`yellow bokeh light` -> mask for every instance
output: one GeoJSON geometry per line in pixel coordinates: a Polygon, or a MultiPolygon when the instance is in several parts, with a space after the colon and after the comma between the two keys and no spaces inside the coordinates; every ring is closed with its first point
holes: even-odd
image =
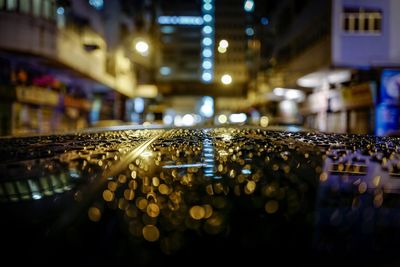
{"type": "Polygon", "coordinates": [[[206,212],[204,208],[204,207],[196,205],[191,208],[189,212],[191,217],[196,220],[204,219],[206,212]]]}
{"type": "Polygon", "coordinates": [[[90,207],[88,211],[88,216],[91,221],[96,222],[100,220],[101,218],[101,212],[99,208],[95,207],[90,207]]]}
{"type": "Polygon", "coordinates": [[[160,235],[159,231],[157,227],[153,225],[145,225],[147,226],[143,227],[142,232],[143,236],[147,241],[152,242],[156,241],[158,240],[160,235]]]}
{"type": "Polygon", "coordinates": [[[279,203],[275,200],[272,200],[268,201],[265,205],[265,209],[267,213],[271,214],[276,212],[279,208],[279,203]]]}

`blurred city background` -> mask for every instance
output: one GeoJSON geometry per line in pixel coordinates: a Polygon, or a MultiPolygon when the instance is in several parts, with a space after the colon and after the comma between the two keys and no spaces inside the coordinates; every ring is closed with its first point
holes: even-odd
{"type": "Polygon", "coordinates": [[[306,129],[330,132],[387,135],[397,134],[400,129],[400,20],[400,0],[192,0],[0,0],[0,135],[14,135],[60,133],[92,127],[119,125],[202,126],[245,124],[266,127],[284,127],[288,129],[306,129]]]}

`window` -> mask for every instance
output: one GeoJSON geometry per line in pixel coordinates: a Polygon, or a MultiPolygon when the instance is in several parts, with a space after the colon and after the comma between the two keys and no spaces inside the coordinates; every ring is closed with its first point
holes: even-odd
{"type": "Polygon", "coordinates": [[[30,2],[32,1],[28,1],[26,0],[24,1],[20,1],[19,4],[20,12],[28,14],[30,13],[30,2]]]}
{"type": "Polygon", "coordinates": [[[41,0],[33,0],[33,15],[37,17],[40,17],[41,15],[41,0]]]}
{"type": "Polygon", "coordinates": [[[370,33],[374,34],[382,32],[382,14],[381,10],[375,9],[363,9],[345,8],[343,12],[342,27],[344,32],[352,33],[356,34],[363,33],[361,34],[370,33]]]}
{"type": "Polygon", "coordinates": [[[42,3],[44,4],[43,6],[43,10],[44,12],[43,11],[44,18],[49,19],[51,18],[52,9],[51,2],[48,0],[46,0],[42,3]]]}
{"type": "Polygon", "coordinates": [[[17,6],[17,0],[7,0],[6,3],[7,7],[7,10],[16,10],[17,6]]]}

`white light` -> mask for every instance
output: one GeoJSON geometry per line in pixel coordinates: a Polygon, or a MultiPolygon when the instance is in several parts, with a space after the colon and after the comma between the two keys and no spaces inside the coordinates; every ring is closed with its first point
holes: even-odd
{"type": "Polygon", "coordinates": [[[204,22],[211,22],[212,20],[212,16],[209,14],[205,14],[203,17],[204,22]]]}
{"type": "Polygon", "coordinates": [[[213,65],[211,61],[209,60],[204,60],[202,64],[202,67],[205,69],[211,69],[213,65]]]}
{"type": "Polygon", "coordinates": [[[283,114],[285,114],[287,116],[291,116],[297,112],[297,105],[294,101],[288,100],[284,100],[279,103],[279,108],[283,114]]]}
{"type": "Polygon", "coordinates": [[[142,152],[140,155],[142,157],[150,157],[152,154],[152,152],[147,150],[147,151],[142,152]]]}
{"type": "Polygon", "coordinates": [[[174,125],[177,126],[182,126],[182,117],[180,115],[176,115],[174,119],[174,125]]]}
{"type": "Polygon", "coordinates": [[[167,116],[166,114],[163,118],[163,123],[167,125],[171,125],[173,123],[173,119],[172,115],[167,114],[167,116]]]}
{"type": "Polygon", "coordinates": [[[349,70],[323,70],[315,72],[306,75],[298,79],[297,82],[298,85],[304,87],[320,87],[324,85],[324,83],[333,83],[331,84],[347,82],[351,80],[351,71],[349,70]]]}
{"type": "Polygon", "coordinates": [[[205,26],[204,28],[203,26],[203,31],[205,34],[209,34],[212,33],[213,30],[211,26],[205,26]]]}
{"type": "Polygon", "coordinates": [[[211,57],[212,55],[212,50],[208,48],[204,49],[202,53],[204,57],[211,57]]]}
{"type": "Polygon", "coordinates": [[[232,79],[231,75],[227,74],[224,74],[221,78],[221,82],[226,85],[228,85],[232,83],[232,79]]]}
{"type": "Polygon", "coordinates": [[[32,193],[32,197],[34,200],[38,200],[42,198],[42,195],[38,192],[34,192],[32,193]]]}
{"type": "Polygon", "coordinates": [[[203,45],[208,46],[210,46],[212,43],[212,39],[208,37],[204,38],[202,42],[203,42],[203,45]]]}
{"type": "Polygon", "coordinates": [[[228,118],[227,117],[226,115],[222,114],[218,116],[218,122],[222,124],[226,123],[228,118]]]}
{"type": "Polygon", "coordinates": [[[184,25],[203,25],[204,21],[202,17],[192,16],[159,16],[157,20],[159,24],[166,25],[170,24],[177,25],[175,24],[184,25]]]}
{"type": "Polygon", "coordinates": [[[304,99],[304,93],[299,90],[292,89],[288,89],[290,90],[287,90],[285,94],[285,98],[289,100],[296,100],[300,101],[304,99]]]}
{"type": "Polygon", "coordinates": [[[219,42],[219,46],[223,48],[228,48],[229,44],[227,40],[224,39],[219,42]]]}
{"type": "Polygon", "coordinates": [[[229,120],[233,123],[242,123],[246,121],[247,117],[245,113],[234,113],[229,116],[229,120]]]}
{"type": "Polygon", "coordinates": [[[202,80],[206,82],[208,82],[212,80],[212,74],[208,72],[204,72],[202,75],[202,80]]]}
{"type": "Polygon", "coordinates": [[[244,4],[244,10],[247,12],[252,12],[254,9],[254,1],[252,0],[246,0],[244,4]]]}
{"type": "Polygon", "coordinates": [[[207,11],[210,11],[212,9],[212,5],[209,3],[207,3],[203,5],[203,9],[207,11]]]}
{"type": "Polygon", "coordinates": [[[204,96],[206,97],[203,97],[203,103],[201,107],[200,108],[200,114],[207,118],[211,117],[214,113],[214,103],[212,98],[208,96],[204,96]]]}
{"type": "Polygon", "coordinates": [[[144,54],[146,54],[147,53],[149,49],[149,45],[144,41],[139,41],[135,44],[135,48],[139,53],[144,54]]]}
{"type": "Polygon", "coordinates": [[[228,141],[232,140],[233,136],[231,134],[225,133],[226,134],[222,134],[218,137],[221,137],[223,141],[228,141]]]}
{"type": "Polygon", "coordinates": [[[166,66],[162,66],[164,67],[161,67],[159,71],[161,75],[166,76],[170,75],[171,73],[171,68],[166,66]]]}
{"type": "Polygon", "coordinates": [[[246,35],[251,36],[255,35],[254,34],[254,32],[253,28],[249,27],[248,28],[247,27],[245,31],[246,35]]]}
{"type": "Polygon", "coordinates": [[[144,110],[144,99],[139,97],[134,99],[134,109],[136,113],[142,113],[144,110]]]}
{"type": "Polygon", "coordinates": [[[273,91],[273,93],[277,96],[284,96],[285,94],[285,89],[281,88],[275,88],[273,91]]]}
{"type": "Polygon", "coordinates": [[[182,119],[182,125],[185,126],[193,126],[195,121],[193,115],[189,114],[185,114],[182,119]]]}
{"type": "Polygon", "coordinates": [[[64,8],[62,7],[58,7],[56,11],[58,15],[63,15],[64,13],[64,8]]]}
{"type": "Polygon", "coordinates": [[[222,54],[226,52],[227,50],[227,49],[220,46],[219,46],[217,50],[218,50],[218,52],[222,54]]]}

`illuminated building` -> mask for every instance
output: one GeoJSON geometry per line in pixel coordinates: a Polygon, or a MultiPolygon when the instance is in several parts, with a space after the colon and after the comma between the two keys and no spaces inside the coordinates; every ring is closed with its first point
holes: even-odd
{"type": "Polygon", "coordinates": [[[58,5],[56,1],[51,0],[29,1],[15,0],[13,1],[0,1],[0,49],[1,67],[4,71],[0,86],[1,95],[8,90],[13,90],[16,97],[6,102],[0,100],[2,107],[0,113],[9,115],[6,121],[12,121],[11,125],[0,125],[0,134],[40,133],[70,130],[85,127],[90,123],[87,119],[90,108],[90,98],[94,93],[107,91],[118,96],[113,100],[117,101],[119,96],[133,96],[134,79],[132,75],[132,67],[122,48],[116,46],[110,51],[104,37],[106,35],[100,12],[105,8],[101,0],[81,1],[70,1],[58,5]]]}

